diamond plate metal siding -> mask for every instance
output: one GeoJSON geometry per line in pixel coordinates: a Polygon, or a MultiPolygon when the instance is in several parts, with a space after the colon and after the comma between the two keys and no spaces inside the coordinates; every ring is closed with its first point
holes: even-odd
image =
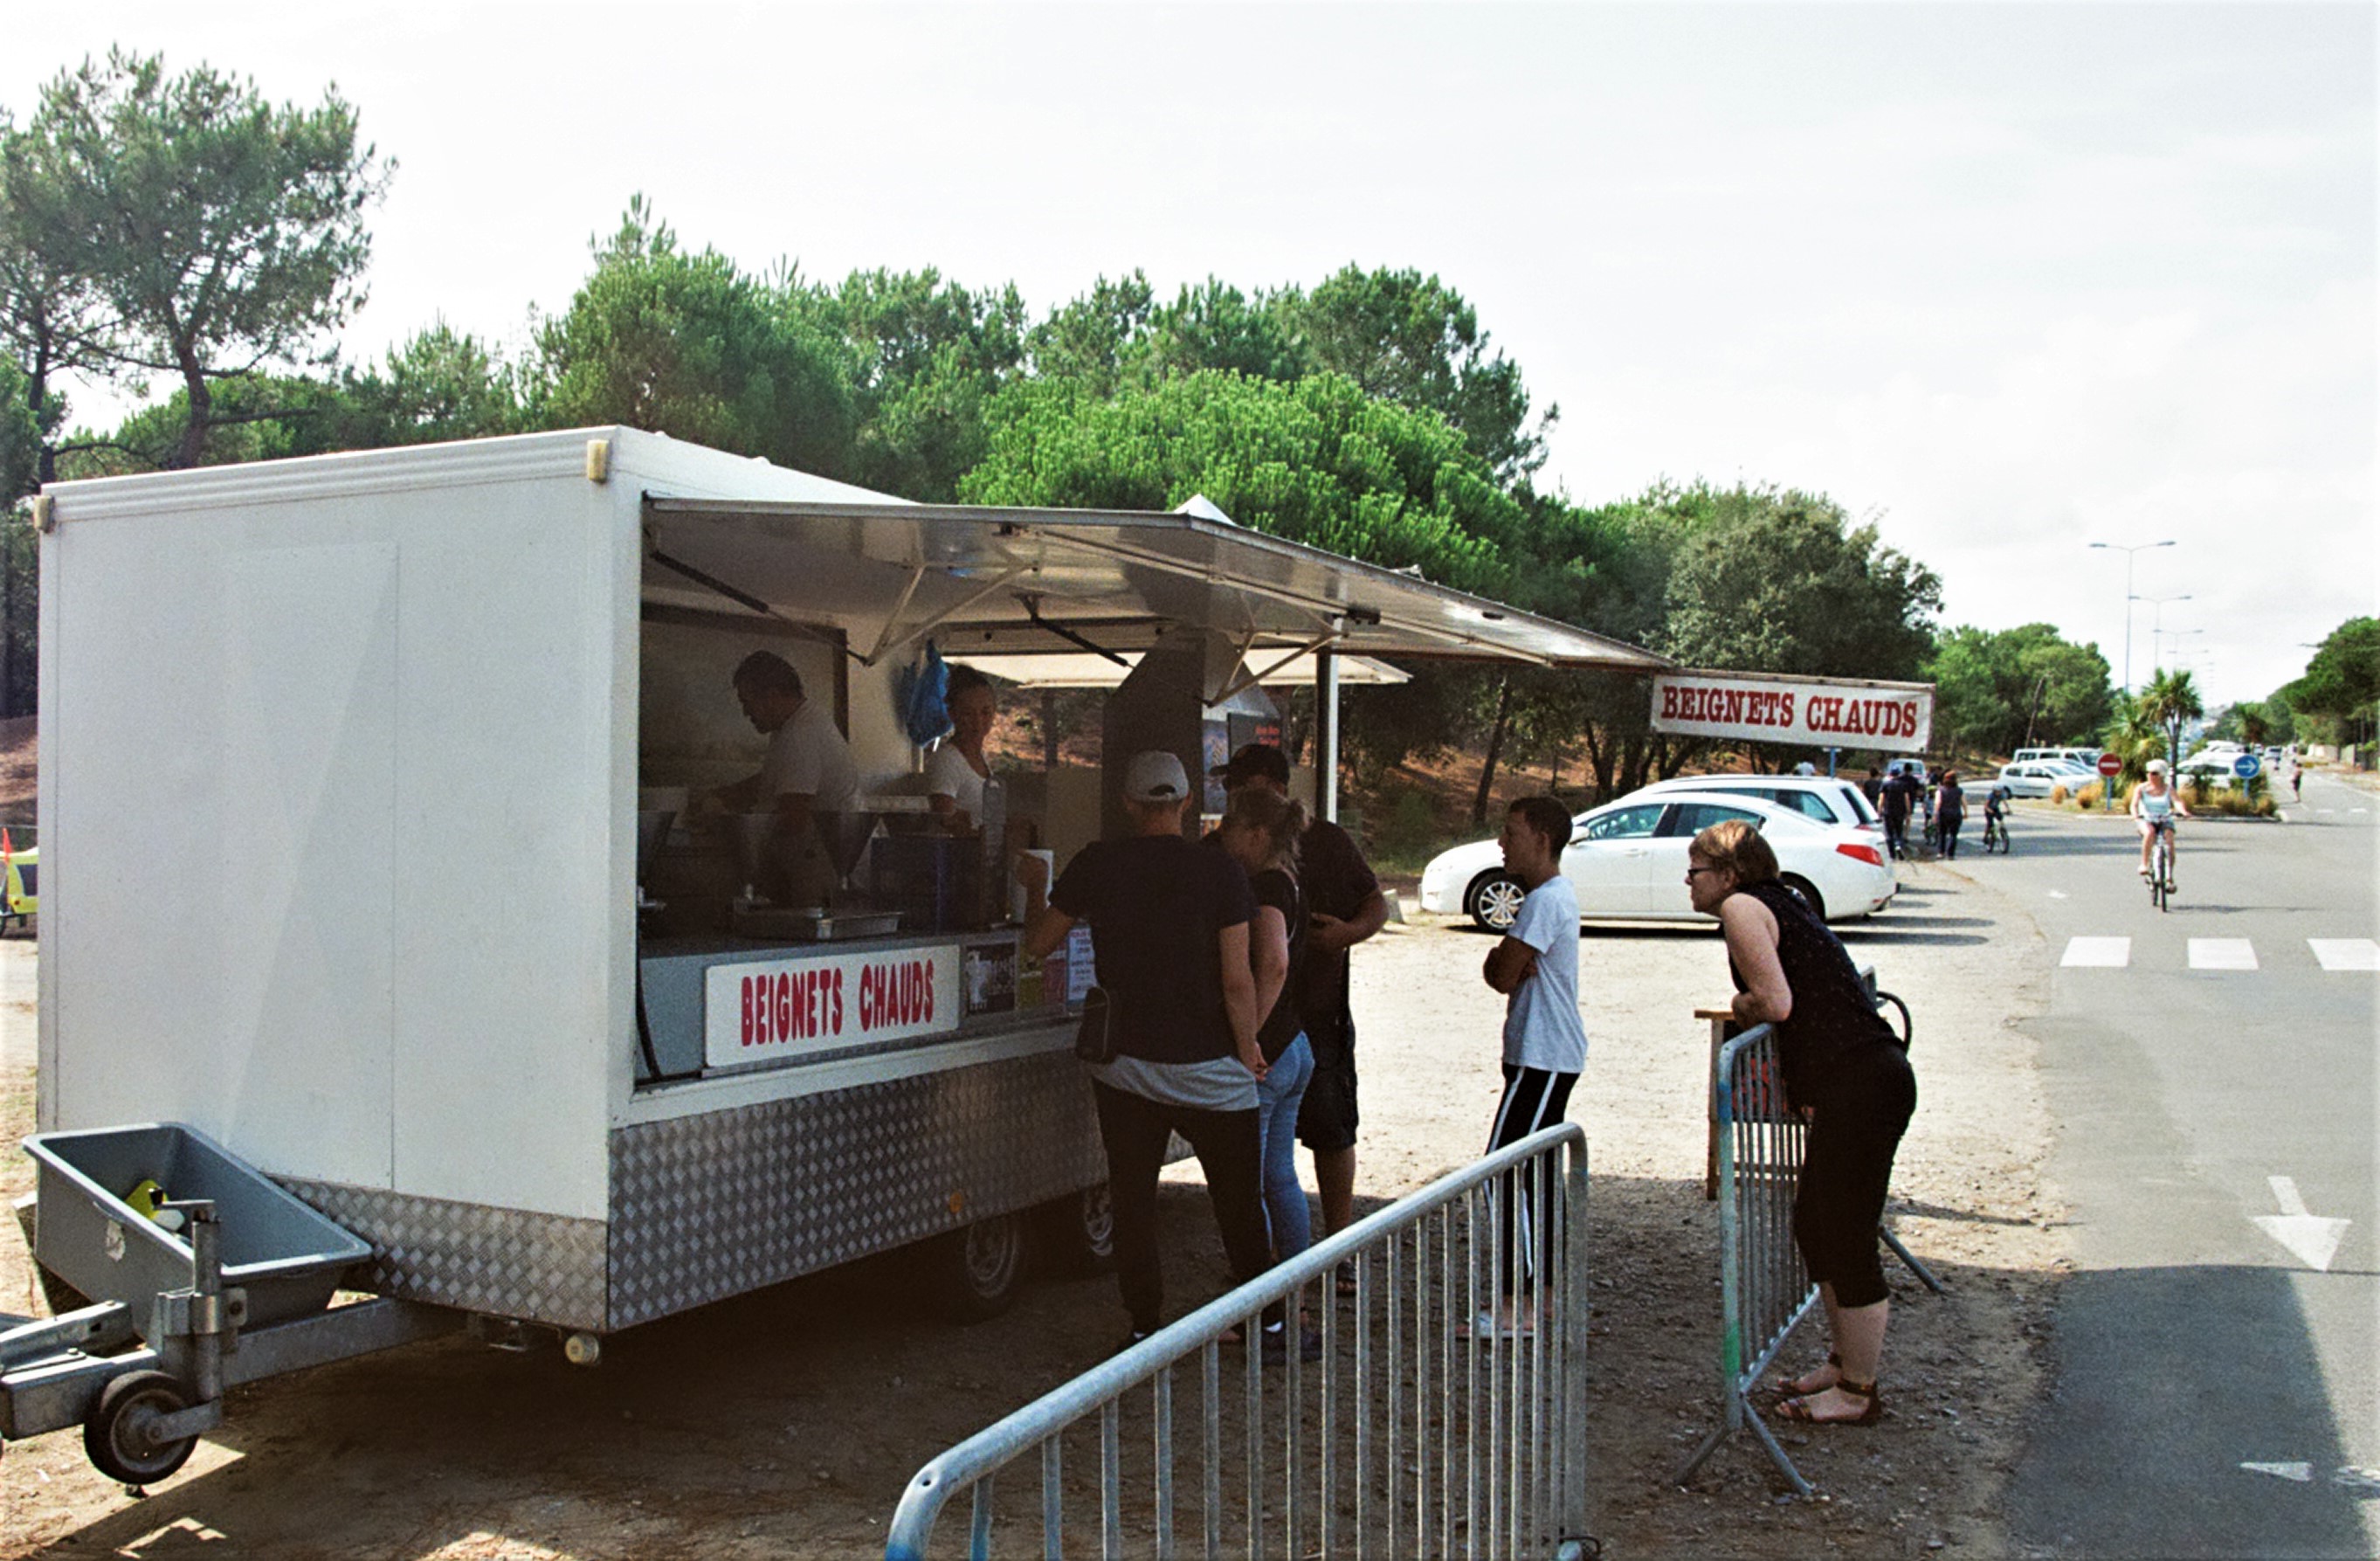
{"type": "Polygon", "coordinates": [[[1090,1091],[1070,1052],[1059,1051],[620,1129],[612,1134],[610,1327],[619,1329],[922,1238],[987,1215],[1016,1210],[1094,1183],[1105,1175],[1090,1091]]]}
{"type": "Polygon", "coordinates": [[[291,1193],[373,1245],[373,1254],[358,1283],[379,1294],[568,1328],[606,1329],[606,1226],[602,1222],[419,1197],[384,1190],[293,1179],[281,1182],[291,1193]]]}

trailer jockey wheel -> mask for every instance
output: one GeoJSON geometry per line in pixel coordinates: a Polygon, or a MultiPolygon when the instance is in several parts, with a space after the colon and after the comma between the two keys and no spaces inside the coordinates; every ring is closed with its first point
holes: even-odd
{"type": "Polygon", "coordinates": [[[932,1255],[951,1316],[963,1323],[985,1321],[1007,1311],[1023,1287],[1026,1224],[1021,1214],[1008,1213],[984,1218],[942,1238],[933,1245],[932,1255]]]}
{"type": "Polygon", "coordinates": [[[86,1453],[94,1466],[111,1478],[128,1486],[146,1485],[166,1478],[180,1468],[195,1447],[195,1436],[160,1443],[149,1432],[156,1419],[189,1408],[189,1398],[178,1382],[161,1371],[137,1371],[112,1379],[103,1390],[84,1427],[86,1453]]]}

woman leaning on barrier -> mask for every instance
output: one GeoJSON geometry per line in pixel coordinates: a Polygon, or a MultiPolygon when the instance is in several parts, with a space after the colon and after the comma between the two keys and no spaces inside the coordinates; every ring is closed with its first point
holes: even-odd
{"type": "Polygon", "coordinates": [[[1738,1023],[1775,1027],[1788,1101],[1810,1120],[1793,1215],[1794,1237],[1827,1311],[1832,1348],[1825,1363],[1797,1378],[1779,1380],[1781,1418],[1811,1423],[1874,1423],[1883,1409],[1876,1382],[1889,1305],[1878,1255],[1879,1225],[1895,1152],[1915,1107],[1915,1083],[1905,1054],[1883,1019],[1844,947],[1805,902],[1780,883],[1774,851],[1751,824],[1728,820],[1702,831],[1690,847],[1687,882],[1694,909],[1721,921],[1737,994],[1730,1006],[1738,1023]]]}

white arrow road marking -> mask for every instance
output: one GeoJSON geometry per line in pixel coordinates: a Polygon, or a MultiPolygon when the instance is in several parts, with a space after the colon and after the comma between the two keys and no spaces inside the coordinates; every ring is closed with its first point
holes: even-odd
{"type": "Polygon", "coordinates": [[[2276,1476],[2297,1482],[2310,1482],[2313,1478],[2311,1465],[2304,1461],[2267,1462],[2244,1461],[2238,1466],[2244,1470],[2276,1476]]]}
{"type": "Polygon", "coordinates": [[[2259,968],[2251,939],[2192,938],[2188,941],[2190,968],[2193,970],[2254,970],[2259,968]]]}
{"type": "Polygon", "coordinates": [[[2325,1272],[2351,1220],[2311,1215],[2292,1178],[2274,1175],[2267,1179],[2281,1214],[2253,1216],[2252,1222],[2316,1272],[2325,1272]]]}
{"type": "Polygon", "coordinates": [[[2325,971],[2353,971],[2380,970],[2380,943],[2373,939],[2308,939],[2307,944],[2325,971]]]}
{"type": "Polygon", "coordinates": [[[2089,968],[2125,968],[2129,963],[2131,940],[2128,937],[2092,937],[2077,936],[2070,938],[2061,961],[2061,966],[2089,968]]]}

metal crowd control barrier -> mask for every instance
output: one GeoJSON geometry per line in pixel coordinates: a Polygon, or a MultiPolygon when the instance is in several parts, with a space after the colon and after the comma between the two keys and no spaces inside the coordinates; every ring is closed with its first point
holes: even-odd
{"type": "Polygon", "coordinates": [[[1111,1558],[1135,1553],[1269,1555],[1543,1556],[1585,1518],[1586,1145],[1582,1128],[1565,1123],[1532,1135],[1317,1244],[935,1457],[909,1481],[886,1540],[892,1561],[925,1557],[942,1507],[964,1494],[971,1502],[968,1555],[988,1558],[1002,1526],[1039,1519],[1039,1555],[1062,1558],[1070,1543],[1111,1558]],[[1270,1353],[1255,1345],[1261,1311],[1277,1301],[1288,1306],[1287,1349],[1270,1353]],[[1320,1320],[1318,1361],[1302,1360],[1298,1311],[1311,1297],[1320,1320]],[[994,1478],[1013,1462],[1038,1450],[1038,1480],[1001,1487],[994,1478]],[[1526,1334],[1467,1326],[1515,1301],[1526,1334]],[[1332,1275],[1343,1266],[1354,1272],[1355,1295],[1344,1319],[1332,1275]],[[1188,1427],[1176,1426],[1176,1393],[1195,1400],[1188,1427]],[[1247,1345],[1222,1343],[1237,1328],[1247,1345]]]}
{"type": "Polygon", "coordinates": [[[1730,1433],[1748,1425],[1799,1494],[1813,1491],[1748,1402],[1748,1393],[1779,1351],[1791,1332],[1819,1300],[1792,1237],[1791,1214],[1807,1133],[1806,1122],[1786,1105],[1777,1039],[1772,1027],[1763,1023],[1727,1042],[1719,1048],[1714,1077],[1722,1305],[1721,1375],[1724,1408],[1721,1423],[1703,1440],[1674,1478],[1682,1484],[1730,1433]]]}
{"type": "MultiPolygon", "coordinates": [[[[1818,1302],[1820,1293],[1806,1273],[1792,1232],[1792,1213],[1807,1139],[1806,1120],[1786,1102],[1779,1042],[1772,1026],[1762,1023],[1718,1045],[1712,1071],[1713,1175],[1718,1201],[1722,1322],[1720,1363],[1724,1418],[1680,1469],[1673,1482],[1684,1483],[1730,1433],[1748,1425],[1799,1495],[1814,1491],[1749,1403],[1749,1394],[1775,1360],[1792,1331],[1818,1302]]],[[[1940,1283],[1888,1229],[1879,1226],[1879,1238],[1933,1293],[1941,1293],[1940,1283]]],[[[1862,970],[1872,994],[1900,1006],[1906,1039],[1907,1007],[1889,994],[1876,993],[1873,970],[1862,970]]]]}

